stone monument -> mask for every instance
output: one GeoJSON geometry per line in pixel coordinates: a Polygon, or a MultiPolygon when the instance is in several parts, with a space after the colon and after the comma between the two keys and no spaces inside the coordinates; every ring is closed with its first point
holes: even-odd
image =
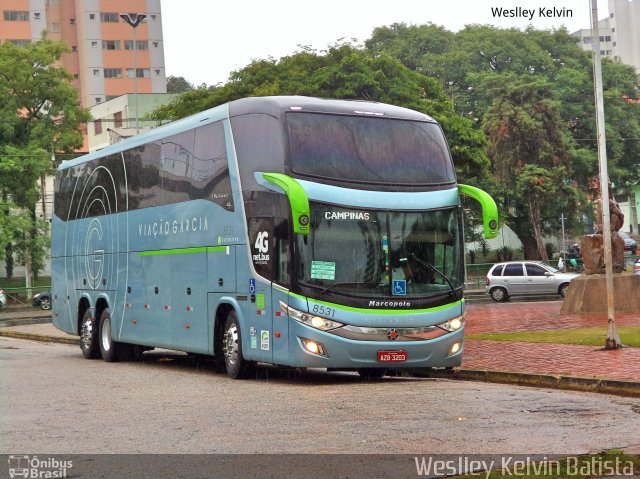
{"type": "MultiPolygon", "coordinates": [[[[590,186],[592,191],[597,192],[596,201],[596,225],[594,234],[583,236],[581,244],[584,268],[584,275],[605,274],[604,248],[603,213],[602,196],[600,192],[600,183],[598,178],[592,178],[590,186]]],[[[614,273],[621,273],[624,269],[624,241],[618,233],[624,222],[624,216],[613,194],[610,181],[608,184],[609,194],[609,205],[612,247],[613,269],[614,273]]]]}
{"type": "MultiPolygon", "coordinates": [[[[590,188],[594,195],[596,206],[596,230],[594,234],[583,236],[581,243],[584,274],[572,280],[561,308],[561,314],[574,314],[607,313],[607,299],[603,293],[606,289],[604,244],[602,207],[603,209],[599,180],[595,177],[591,182],[590,188]]],[[[617,311],[625,312],[640,311],[640,306],[640,276],[624,272],[624,242],[618,233],[624,223],[624,215],[615,199],[609,181],[609,204],[612,244],[612,263],[614,274],[614,304],[617,311]]]]}

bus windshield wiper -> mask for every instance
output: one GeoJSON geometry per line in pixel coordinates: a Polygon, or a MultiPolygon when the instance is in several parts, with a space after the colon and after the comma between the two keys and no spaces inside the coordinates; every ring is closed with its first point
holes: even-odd
{"type": "Polygon", "coordinates": [[[451,293],[454,298],[458,296],[457,295],[455,289],[449,278],[443,273],[434,266],[418,257],[412,252],[411,255],[418,263],[426,268],[431,271],[435,273],[445,280],[451,289],[451,293]]]}
{"type": "Polygon", "coordinates": [[[352,285],[357,286],[379,286],[379,283],[369,282],[339,282],[341,283],[336,283],[329,286],[321,290],[318,294],[319,296],[324,294],[335,287],[340,286],[352,285]]]}

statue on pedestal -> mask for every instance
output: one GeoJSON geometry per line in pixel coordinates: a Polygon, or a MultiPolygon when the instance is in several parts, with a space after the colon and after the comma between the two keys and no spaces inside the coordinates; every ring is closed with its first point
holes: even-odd
{"type": "MultiPolygon", "coordinates": [[[[582,243],[582,247],[584,267],[584,274],[605,274],[605,267],[603,229],[603,208],[600,182],[598,177],[593,177],[590,183],[590,189],[596,204],[596,218],[595,234],[583,236],[582,243]]],[[[624,240],[617,233],[621,228],[624,222],[624,215],[615,199],[613,194],[611,182],[608,182],[609,200],[610,225],[612,244],[613,271],[618,274],[624,270],[624,240]]]]}

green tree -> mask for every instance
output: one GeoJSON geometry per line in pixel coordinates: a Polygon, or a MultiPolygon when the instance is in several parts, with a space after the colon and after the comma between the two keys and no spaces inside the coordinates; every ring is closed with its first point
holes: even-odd
{"type": "Polygon", "coordinates": [[[39,185],[42,178],[53,171],[55,154],[68,153],[82,146],[81,124],[89,120],[88,111],[80,107],[77,92],[71,85],[72,76],[58,65],[61,57],[67,48],[63,43],[50,41],[44,34],[42,41],[34,42],[25,47],[18,47],[7,41],[0,45],[0,195],[3,203],[0,212],[0,236],[4,244],[0,251],[0,257],[8,250],[16,252],[29,269],[33,263],[36,271],[44,265],[47,243],[44,224],[36,218],[35,209],[40,194],[39,185]]]}
{"type": "Polygon", "coordinates": [[[483,126],[490,143],[489,153],[493,161],[493,169],[498,184],[504,192],[509,192],[509,202],[513,212],[507,221],[523,244],[526,258],[541,258],[548,261],[542,237],[546,218],[542,214],[546,211],[562,211],[570,198],[575,198],[577,194],[569,183],[567,167],[570,163],[569,144],[562,128],[558,101],[553,99],[550,83],[536,77],[510,75],[488,75],[483,86],[494,96],[494,102],[485,114],[483,126]]]}
{"type": "Polygon", "coordinates": [[[194,86],[183,77],[169,76],[167,79],[167,93],[182,93],[193,90],[194,86]]]}
{"type": "MultiPolygon", "coordinates": [[[[431,25],[414,25],[396,24],[376,29],[365,43],[367,50],[375,54],[390,52],[413,70],[437,77],[451,98],[455,112],[472,121],[475,128],[486,128],[495,119],[497,98],[501,98],[501,88],[488,88],[487,81],[498,82],[501,76],[505,85],[513,78],[528,78],[534,88],[537,82],[544,82],[546,98],[555,102],[554,110],[556,130],[551,133],[561,142],[565,180],[576,186],[582,196],[587,191],[590,178],[598,173],[595,115],[591,55],[576,47],[576,39],[565,30],[543,31],[530,28],[523,31],[513,29],[505,30],[485,25],[471,25],[456,33],[431,25]],[[486,118],[490,111],[494,118],[486,118]]],[[[615,185],[636,184],[640,181],[640,129],[640,108],[626,99],[640,97],[640,78],[631,66],[603,59],[603,71],[608,160],[610,176],[615,185]]],[[[493,168],[512,176],[510,181],[480,186],[491,192],[501,205],[500,210],[508,213],[504,219],[511,224],[518,223],[521,227],[520,239],[525,242],[534,235],[534,231],[524,226],[530,224],[526,204],[517,203],[518,192],[514,191],[520,171],[505,163],[495,165],[495,153],[513,147],[530,147],[526,138],[517,144],[505,145],[505,131],[495,130],[489,140],[489,155],[494,163],[493,168]]],[[[541,215],[542,230],[552,232],[549,228],[562,211],[556,210],[541,215]]],[[[568,208],[555,198],[548,198],[550,207],[568,208]]],[[[570,228],[577,228],[577,214],[570,218],[570,228]]],[[[532,125],[525,123],[519,126],[523,132],[532,125]]],[[[537,93],[522,91],[523,98],[537,93]]],[[[536,254],[530,244],[528,254],[536,254]]],[[[580,211],[575,205],[569,211],[580,211]]],[[[505,104],[503,114],[508,115],[505,104]]],[[[575,194],[569,196],[575,202],[575,194]]]]}

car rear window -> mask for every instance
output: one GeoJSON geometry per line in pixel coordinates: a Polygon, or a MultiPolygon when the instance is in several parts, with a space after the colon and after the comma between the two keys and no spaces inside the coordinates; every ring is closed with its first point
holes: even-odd
{"type": "Polygon", "coordinates": [[[504,265],[497,265],[493,270],[491,274],[493,275],[491,276],[501,276],[504,268],[504,265]]]}

